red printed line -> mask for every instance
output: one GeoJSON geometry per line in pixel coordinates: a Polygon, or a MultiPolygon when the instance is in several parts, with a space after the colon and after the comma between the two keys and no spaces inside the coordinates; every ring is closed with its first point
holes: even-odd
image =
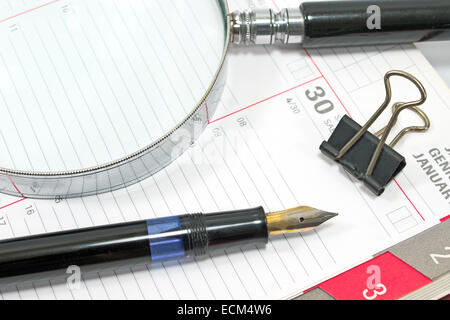
{"type": "Polygon", "coordinates": [[[13,205],[21,202],[27,198],[23,195],[23,194],[18,188],[10,176],[8,174],[8,178],[15,189],[20,195],[22,198],[9,204],[5,205],[1,207],[0,206],[0,210],[4,209],[13,205]]]}
{"type": "Polygon", "coordinates": [[[348,110],[345,106],[340,98],[337,94],[333,87],[331,85],[327,78],[324,76],[322,72],[318,66],[315,61],[307,50],[308,49],[304,49],[306,53],[315,67],[324,79],[327,84],[346,112],[349,116],[351,119],[352,117],[348,110]]]}
{"type": "Polygon", "coordinates": [[[55,0],[48,2],[41,5],[27,10],[16,14],[14,15],[0,20],[0,23],[2,23],[13,19],[28,13],[35,11],[44,7],[46,7],[61,1],[62,0],[55,0]]]}
{"type": "Polygon", "coordinates": [[[278,5],[276,4],[275,0],[272,0],[273,5],[277,11],[280,11],[280,9],[278,5]]]}
{"type": "Polygon", "coordinates": [[[322,78],[324,76],[320,76],[303,83],[291,88],[276,94],[257,102],[245,107],[231,113],[209,122],[210,124],[224,119],[228,117],[248,109],[267,101],[286,93],[296,89],[310,83],[322,78]]]}
{"type": "MultiPolygon", "coordinates": [[[[342,101],[339,97],[336,92],[326,78],[308,51],[305,49],[306,54],[308,55],[315,67],[321,75],[334,94],[341,104],[348,115],[350,117],[352,117],[348,110],[345,106],[342,101]]],[[[394,179],[394,180],[398,187],[410,203],[421,218],[424,222],[425,220],[423,216],[417,208],[403,189],[398,182],[394,179]]]]}
{"type": "Polygon", "coordinates": [[[23,199],[20,199],[14,202],[4,206],[0,207],[0,210],[4,209],[13,205],[21,202],[27,199],[25,198],[21,198],[23,199]]]}
{"type": "Polygon", "coordinates": [[[450,220],[450,215],[449,215],[445,217],[441,219],[440,218],[440,222],[443,222],[447,220],[450,220]]]}
{"type": "Polygon", "coordinates": [[[394,180],[398,187],[407,199],[411,204],[415,210],[419,215],[422,219],[424,221],[425,221],[424,217],[422,215],[411,200],[410,199],[403,189],[397,181],[395,178],[394,180]]]}
{"type": "Polygon", "coordinates": [[[210,119],[208,105],[206,101],[205,102],[205,106],[207,121],[208,124],[210,124],[210,119]]]}
{"type": "Polygon", "coordinates": [[[21,196],[25,198],[23,194],[18,188],[10,176],[8,174],[8,177],[11,183],[15,189],[21,196]]]}

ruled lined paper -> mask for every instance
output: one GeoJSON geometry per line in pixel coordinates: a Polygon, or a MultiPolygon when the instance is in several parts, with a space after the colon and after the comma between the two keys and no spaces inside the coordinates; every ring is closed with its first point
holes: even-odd
{"type": "Polygon", "coordinates": [[[0,161],[1,166],[36,171],[60,171],[91,167],[123,157],[155,141],[181,121],[200,101],[214,76],[208,69],[218,69],[224,44],[224,34],[219,5],[208,0],[182,1],[144,1],[140,0],[122,1],[26,1],[20,5],[15,1],[1,0],[2,4],[0,38],[2,45],[0,57],[0,73],[3,85],[0,91],[2,140],[0,153],[9,155],[0,161]],[[188,15],[182,13],[193,10],[208,17],[202,20],[208,32],[199,36],[184,25],[190,23],[188,15]],[[212,46],[214,50],[199,53],[199,47],[212,46]]]}
{"type": "MultiPolygon", "coordinates": [[[[210,119],[210,125],[197,143],[175,163],[139,184],[115,192],[92,197],[59,201],[38,201],[29,199],[13,204],[17,198],[0,195],[0,238],[6,238],[193,212],[210,212],[263,205],[269,211],[305,204],[340,213],[340,216],[318,230],[299,235],[272,237],[266,248],[250,248],[212,256],[207,259],[186,263],[172,262],[99,274],[84,281],[79,289],[70,290],[65,284],[38,282],[31,286],[0,289],[0,298],[5,299],[236,299],[281,298],[306,289],[439,222],[439,218],[448,215],[450,206],[435,188],[414,157],[432,148],[445,149],[449,132],[446,122],[450,115],[449,92],[420,53],[412,46],[381,47],[302,51],[298,48],[282,49],[265,47],[232,49],[229,54],[229,76],[219,110],[210,119]],[[383,73],[394,68],[403,69],[414,74],[423,82],[429,93],[429,99],[424,108],[434,124],[427,134],[410,136],[399,144],[398,149],[407,158],[408,166],[379,199],[320,154],[318,147],[343,115],[349,114],[362,124],[384,100],[383,73]],[[315,104],[307,99],[307,91],[314,92],[319,86],[325,93],[327,113],[317,113],[315,104]]],[[[414,87],[403,81],[393,81],[394,101],[417,97],[414,87]]],[[[202,16],[184,6],[186,2],[178,1],[176,8],[191,17],[189,22],[201,36],[207,34],[200,24],[202,16]]],[[[198,56],[220,56],[213,44],[206,41],[206,45],[198,49],[198,56]]],[[[258,5],[276,7],[293,6],[297,1],[259,1],[258,5]]],[[[247,8],[252,4],[245,0],[230,1],[231,10],[247,8]]],[[[409,113],[399,120],[399,126],[419,121],[409,113]]],[[[18,166],[27,159],[9,160],[18,166]]],[[[214,72],[214,67],[205,63],[207,72],[214,72]]]]}

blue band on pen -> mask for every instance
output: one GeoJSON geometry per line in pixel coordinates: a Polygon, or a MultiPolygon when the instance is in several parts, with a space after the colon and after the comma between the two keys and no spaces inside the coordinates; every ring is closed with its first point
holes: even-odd
{"type": "Polygon", "coordinates": [[[174,234],[181,230],[180,218],[177,216],[172,217],[167,217],[149,220],[147,220],[147,226],[151,253],[152,261],[158,261],[172,259],[179,259],[185,256],[183,237],[182,233],[174,234]]]}

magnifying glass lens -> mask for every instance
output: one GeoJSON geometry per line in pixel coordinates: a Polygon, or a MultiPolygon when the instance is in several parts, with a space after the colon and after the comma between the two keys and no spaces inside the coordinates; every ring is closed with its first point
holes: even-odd
{"type": "Polygon", "coordinates": [[[220,67],[226,44],[223,7],[215,0],[114,0],[34,1],[32,5],[19,1],[0,0],[0,163],[0,167],[14,170],[45,173],[65,172],[100,166],[128,156],[162,139],[183,122],[202,102],[220,67]]]}

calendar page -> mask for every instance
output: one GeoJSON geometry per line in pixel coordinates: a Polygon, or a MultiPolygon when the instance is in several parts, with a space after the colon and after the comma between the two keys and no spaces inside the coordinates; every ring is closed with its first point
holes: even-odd
{"type": "MultiPolygon", "coordinates": [[[[66,284],[44,281],[0,289],[0,299],[274,299],[292,296],[367,260],[386,249],[440,223],[441,219],[450,214],[450,146],[449,142],[450,96],[448,89],[414,45],[384,46],[305,50],[300,47],[232,47],[228,54],[227,81],[219,108],[215,114],[210,115],[209,125],[199,140],[174,163],[141,183],[110,193],[74,199],[40,200],[26,199],[17,189],[17,197],[0,195],[0,238],[4,239],[193,212],[207,212],[262,206],[269,212],[299,205],[307,205],[339,213],[338,217],[314,231],[271,238],[266,247],[256,247],[215,254],[203,259],[186,262],[169,262],[99,273],[84,280],[79,288],[70,288],[66,284]],[[407,166],[389,186],[381,197],[374,196],[361,184],[320,153],[319,147],[323,140],[327,140],[341,118],[346,114],[362,125],[385,99],[384,74],[391,69],[404,70],[416,76],[428,91],[428,99],[423,108],[433,124],[427,133],[407,135],[395,148],[406,158],[407,166]]],[[[27,46],[24,39],[37,39],[37,32],[45,30],[20,29],[20,24],[25,15],[50,10],[62,26],[70,26],[64,11],[67,5],[76,5],[77,0],[35,1],[11,1],[1,0],[0,32],[22,48],[31,56],[41,49],[27,46]]],[[[230,0],[230,10],[270,7],[277,10],[298,5],[298,1],[230,0]]],[[[414,86],[405,80],[393,79],[393,101],[407,101],[417,99],[418,93],[414,86]]],[[[405,112],[399,119],[396,130],[421,121],[414,113],[405,112]]],[[[3,138],[7,130],[16,130],[12,126],[0,129],[1,157],[9,157],[3,138]]],[[[0,49],[0,76],[5,78],[7,48],[0,49]]],[[[201,31],[200,18],[195,11],[190,17],[182,17],[201,31]]],[[[217,55],[213,47],[198,48],[198,56],[217,55]]],[[[391,114],[387,111],[375,125],[377,130],[385,125],[391,114]]],[[[28,133],[17,129],[18,144],[25,140],[28,133]]],[[[170,21],[159,14],[161,27],[169,29],[170,21]]],[[[167,5],[182,7],[184,0],[170,0],[167,5]]],[[[0,109],[7,115],[7,106],[0,96],[0,109]]],[[[357,298],[366,299],[369,295],[362,289],[357,298]]],[[[94,9],[99,1],[90,1],[94,9]]],[[[127,50],[127,46],[118,46],[118,50],[127,50]]],[[[36,57],[36,66],[43,63],[36,57]]]]}

